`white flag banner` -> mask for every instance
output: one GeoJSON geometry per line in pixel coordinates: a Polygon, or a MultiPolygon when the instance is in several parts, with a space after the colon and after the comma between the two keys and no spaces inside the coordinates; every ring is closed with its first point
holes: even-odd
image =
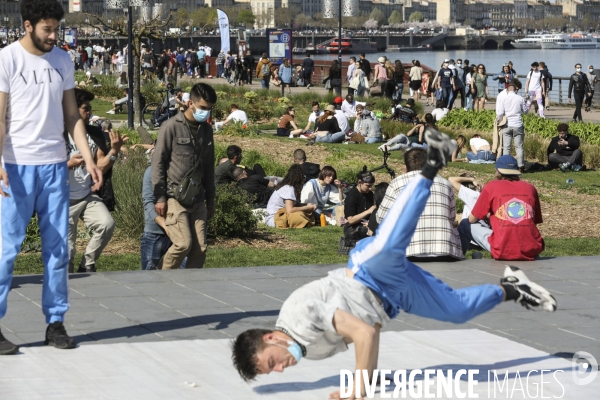
{"type": "Polygon", "coordinates": [[[229,19],[227,14],[221,9],[217,9],[219,23],[221,39],[221,48],[225,54],[230,50],[230,38],[229,19]]]}

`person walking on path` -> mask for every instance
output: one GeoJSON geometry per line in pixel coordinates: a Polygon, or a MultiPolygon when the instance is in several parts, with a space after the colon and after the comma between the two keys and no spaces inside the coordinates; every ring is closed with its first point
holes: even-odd
{"type": "MultiPolygon", "coordinates": [[[[44,343],[62,349],[75,348],[75,341],[67,334],[64,324],[64,317],[69,308],[68,269],[69,260],[68,241],[69,219],[69,179],[67,163],[67,148],[63,133],[66,129],[81,153],[80,164],[84,163],[91,178],[91,191],[99,191],[103,181],[102,173],[95,163],[88,143],[85,126],[80,116],[75,97],[74,68],[68,54],[55,46],[64,12],[57,0],[21,0],[20,7],[25,36],[3,49],[0,58],[0,156],[3,160],[0,170],[0,219],[1,239],[0,262],[0,319],[5,316],[15,261],[26,235],[26,229],[33,214],[37,214],[42,246],[44,269],[41,308],[48,325],[44,343]]],[[[8,341],[0,332],[0,355],[16,353],[20,347],[8,341]]]]}
{"type": "Polygon", "coordinates": [[[354,57],[350,57],[348,66],[347,71],[348,95],[354,95],[356,89],[351,87],[350,87],[352,79],[354,78],[354,71],[355,73],[357,67],[356,58],[354,57]]]}
{"type": "Polygon", "coordinates": [[[279,76],[281,80],[281,92],[283,97],[285,94],[285,87],[287,86],[288,90],[288,94],[292,95],[291,94],[292,69],[292,67],[288,59],[286,58],[279,68],[279,76]]]}
{"type": "Polygon", "coordinates": [[[489,94],[488,89],[486,70],[484,64],[479,64],[476,73],[472,76],[471,85],[471,92],[473,96],[475,105],[475,111],[483,111],[485,108],[485,103],[487,98],[489,94]]]}
{"type": "Polygon", "coordinates": [[[197,83],[191,89],[186,111],[177,114],[161,126],[152,158],[152,183],[155,196],[155,210],[158,215],[165,218],[167,233],[173,243],[163,258],[161,264],[162,269],[179,269],[185,257],[189,257],[185,268],[203,268],[206,257],[206,223],[214,214],[215,191],[214,150],[213,130],[208,121],[212,107],[217,101],[217,95],[212,87],[203,83],[197,83]],[[201,182],[196,187],[193,182],[201,182]]]}
{"type": "Polygon", "coordinates": [[[592,100],[595,92],[596,86],[598,86],[600,82],[594,70],[593,65],[589,65],[586,74],[588,81],[590,85],[591,91],[588,96],[586,94],[585,103],[585,111],[588,112],[590,111],[592,104],[592,100]]]}
{"type": "Polygon", "coordinates": [[[589,97],[591,94],[591,86],[589,82],[585,73],[582,73],[582,68],[580,62],[575,65],[576,72],[571,75],[569,83],[568,94],[568,101],[570,104],[572,97],[572,93],[575,100],[575,111],[573,115],[573,122],[582,122],[582,118],[581,109],[583,104],[584,96],[587,94],[589,97]]]}
{"type": "Polygon", "coordinates": [[[257,64],[256,70],[256,74],[257,78],[261,80],[261,87],[264,89],[269,89],[269,85],[272,72],[272,64],[269,60],[266,53],[263,53],[261,60],[257,64]]]}
{"type": "Polygon", "coordinates": [[[419,99],[419,90],[421,86],[422,82],[422,76],[423,70],[420,64],[419,60],[413,60],[413,66],[410,71],[409,76],[410,82],[409,84],[410,88],[413,92],[413,98],[416,103],[419,99]]]}
{"type": "Polygon", "coordinates": [[[310,89],[311,84],[311,80],[314,68],[314,61],[310,58],[310,54],[306,53],[305,59],[303,60],[302,65],[302,71],[304,83],[307,89],[310,89]]]}
{"type": "Polygon", "coordinates": [[[538,115],[543,118],[545,117],[544,115],[543,94],[546,94],[546,89],[544,77],[542,73],[539,69],[539,62],[535,62],[531,64],[531,71],[528,73],[525,88],[525,92],[527,96],[527,108],[531,107],[532,98],[536,99],[538,111],[538,115]]]}

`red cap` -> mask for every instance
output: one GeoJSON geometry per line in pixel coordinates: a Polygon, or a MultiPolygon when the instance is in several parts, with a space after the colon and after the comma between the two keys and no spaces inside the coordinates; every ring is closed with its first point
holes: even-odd
{"type": "Polygon", "coordinates": [[[343,98],[339,96],[335,98],[334,101],[335,103],[340,104],[343,102],[343,98]]]}

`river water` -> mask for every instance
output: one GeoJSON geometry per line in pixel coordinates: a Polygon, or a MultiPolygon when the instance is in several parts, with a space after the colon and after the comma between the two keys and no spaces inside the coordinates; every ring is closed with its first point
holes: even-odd
{"type": "MultiPolygon", "coordinates": [[[[471,63],[484,63],[487,73],[500,72],[504,63],[512,60],[515,70],[520,78],[524,76],[529,72],[531,63],[535,61],[544,61],[554,77],[567,77],[575,72],[574,63],[582,63],[583,71],[587,71],[588,65],[594,65],[600,74],[600,49],[580,49],[572,50],[550,49],[512,49],[510,50],[462,50],[415,52],[395,52],[367,54],[366,58],[372,63],[377,61],[379,56],[387,56],[391,61],[400,60],[404,63],[410,63],[414,58],[434,69],[439,68],[445,58],[458,59],[469,59],[471,63]]],[[[337,54],[333,55],[317,55],[311,56],[317,60],[330,60],[337,59],[337,54]]],[[[294,55],[294,62],[300,62],[303,57],[298,55],[294,55]]],[[[347,61],[351,55],[343,54],[343,60],[347,61]]]]}

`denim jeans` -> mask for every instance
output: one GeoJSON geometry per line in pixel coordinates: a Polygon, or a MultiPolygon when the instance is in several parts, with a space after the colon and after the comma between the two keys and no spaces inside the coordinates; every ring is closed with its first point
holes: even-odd
{"type": "Polygon", "coordinates": [[[466,158],[470,161],[474,160],[495,161],[496,157],[491,151],[487,150],[482,150],[475,153],[471,152],[467,152],[466,154],[466,158]]]}
{"type": "Polygon", "coordinates": [[[264,89],[268,89],[269,87],[269,80],[262,79],[260,81],[261,83],[261,87],[264,89]]]}
{"type": "Polygon", "coordinates": [[[223,64],[218,64],[218,78],[220,78],[222,76],[223,72],[223,64]]]}
{"type": "Polygon", "coordinates": [[[404,84],[402,83],[395,85],[399,88],[394,92],[393,97],[395,100],[402,101],[402,96],[404,84]]]}
{"type": "Polygon", "coordinates": [[[142,270],[155,270],[161,258],[166,252],[171,245],[171,242],[169,238],[166,234],[159,234],[144,232],[141,239],[141,258],[142,270]]]}
{"type": "Polygon", "coordinates": [[[502,129],[503,141],[503,154],[510,154],[511,144],[514,138],[514,144],[516,151],[516,157],[519,168],[524,166],[524,149],[523,145],[524,139],[524,126],[516,127],[512,127],[508,126],[502,129]]]}
{"type": "Polygon", "coordinates": [[[382,141],[381,137],[368,137],[370,138],[365,138],[365,143],[370,144],[374,143],[378,143],[382,141]]]}
{"type": "Polygon", "coordinates": [[[452,97],[453,93],[453,89],[450,85],[450,87],[442,87],[442,99],[444,103],[444,105],[448,105],[452,97]]]}
{"type": "Polygon", "coordinates": [[[323,136],[319,136],[318,133],[315,139],[315,142],[320,143],[318,142],[325,143],[340,143],[344,140],[346,135],[345,132],[339,132],[335,133],[329,133],[323,136]]]}

